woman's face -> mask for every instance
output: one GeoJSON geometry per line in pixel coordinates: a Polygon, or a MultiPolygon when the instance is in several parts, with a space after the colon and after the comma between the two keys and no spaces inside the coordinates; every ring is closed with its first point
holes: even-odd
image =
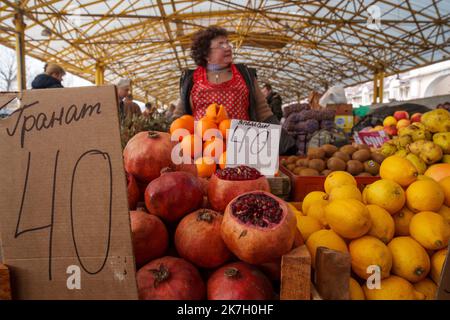
{"type": "Polygon", "coordinates": [[[210,64],[228,65],[232,63],[232,47],[228,40],[226,36],[220,36],[215,38],[211,41],[210,52],[207,59],[210,64]]]}

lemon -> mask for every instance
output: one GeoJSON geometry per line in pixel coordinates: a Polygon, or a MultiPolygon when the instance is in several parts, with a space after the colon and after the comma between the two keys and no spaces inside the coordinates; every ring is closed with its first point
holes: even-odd
{"type": "Polygon", "coordinates": [[[306,240],[306,245],[311,256],[312,265],[315,266],[315,261],[316,251],[318,247],[324,247],[338,251],[346,253],[348,250],[347,246],[344,240],[332,230],[319,230],[310,235],[307,241],[306,240]]]}
{"type": "Polygon", "coordinates": [[[329,203],[328,201],[324,200],[317,200],[309,205],[307,212],[306,210],[306,215],[310,217],[312,217],[316,219],[324,226],[328,226],[325,215],[325,208],[329,203]]]}
{"type": "Polygon", "coordinates": [[[437,182],[430,180],[425,180],[421,181],[417,181],[413,183],[407,188],[406,193],[407,205],[410,210],[414,212],[429,211],[437,212],[442,206],[444,202],[445,197],[443,189],[437,182]]]}
{"type": "Polygon", "coordinates": [[[343,186],[338,186],[333,188],[330,192],[329,197],[329,201],[337,200],[342,199],[354,199],[360,201],[362,201],[362,196],[360,191],[357,186],[353,185],[341,185],[343,186]]]}
{"type": "Polygon", "coordinates": [[[416,290],[412,284],[406,280],[400,277],[396,276],[391,276],[381,281],[380,288],[369,289],[366,285],[363,289],[367,300],[421,300],[425,299],[425,295],[422,293],[416,290]]]}
{"type": "Polygon", "coordinates": [[[445,205],[450,206],[450,176],[443,179],[438,182],[442,188],[444,192],[445,199],[444,201],[445,205]]]}
{"type": "Polygon", "coordinates": [[[373,236],[379,239],[386,244],[393,238],[395,230],[395,225],[394,220],[390,213],[384,209],[376,205],[366,205],[367,208],[371,217],[372,225],[367,235],[373,236]]]}
{"type": "Polygon", "coordinates": [[[450,236],[450,226],[446,222],[442,216],[436,213],[427,211],[415,214],[411,220],[410,225],[410,235],[424,247],[431,250],[436,250],[441,249],[447,246],[450,236]]]}
{"type": "Polygon", "coordinates": [[[394,181],[390,180],[381,179],[365,187],[365,196],[366,204],[374,204],[379,206],[387,210],[390,214],[394,214],[399,211],[403,208],[406,201],[405,193],[401,186],[394,181]]]}
{"type": "Polygon", "coordinates": [[[398,213],[394,214],[393,219],[394,219],[395,227],[395,236],[410,236],[409,229],[410,222],[414,214],[412,211],[405,207],[405,208],[401,209],[398,213]]]}
{"type": "Polygon", "coordinates": [[[357,275],[363,279],[367,279],[370,275],[367,271],[368,266],[376,265],[380,267],[381,271],[381,278],[383,279],[389,277],[392,264],[392,254],[386,245],[380,240],[371,236],[365,236],[358,239],[351,241],[349,245],[349,250],[351,257],[351,261],[352,269],[357,275]]]}
{"type": "Polygon", "coordinates": [[[294,214],[299,215],[303,215],[303,213],[297,209],[293,204],[292,206],[292,203],[287,202],[288,207],[289,207],[294,214]]]}
{"type": "Polygon", "coordinates": [[[323,227],[320,222],[316,218],[309,216],[301,216],[297,215],[297,225],[298,229],[299,229],[304,241],[306,241],[311,234],[317,231],[322,229],[323,227]]]}
{"type": "Polygon", "coordinates": [[[447,254],[447,249],[442,249],[433,254],[432,258],[431,259],[431,277],[436,284],[439,284],[439,282],[441,274],[447,254]]]}
{"type": "Polygon", "coordinates": [[[344,185],[352,185],[357,186],[356,180],[355,179],[350,173],[343,171],[337,171],[330,173],[325,180],[324,184],[324,188],[326,193],[329,194],[333,188],[338,187],[344,185]]]}
{"type": "Polygon", "coordinates": [[[428,274],[430,270],[430,259],[424,248],[416,241],[410,237],[396,237],[388,245],[388,247],[391,251],[393,259],[393,263],[391,272],[413,283],[423,280],[428,274]]]}
{"type": "Polygon", "coordinates": [[[444,219],[447,223],[448,224],[450,225],[450,208],[445,205],[443,205],[439,211],[436,213],[439,213],[444,219]]]}
{"type": "Polygon", "coordinates": [[[361,237],[368,232],[372,224],[371,218],[368,210],[362,202],[354,199],[348,199],[346,200],[335,200],[330,202],[325,208],[325,218],[331,229],[341,236],[350,239],[361,237]]]}
{"type": "Polygon", "coordinates": [[[413,285],[416,291],[418,291],[425,295],[425,299],[428,300],[435,300],[436,296],[437,289],[437,285],[431,280],[427,278],[424,279],[414,284],[413,285]]]}
{"type": "Polygon", "coordinates": [[[416,181],[418,173],[416,167],[408,159],[398,156],[394,155],[386,158],[381,164],[380,169],[380,177],[383,179],[388,179],[394,181],[403,187],[408,186],[415,181],[416,181]]]}
{"type": "Polygon", "coordinates": [[[360,285],[359,284],[354,278],[350,277],[349,289],[350,295],[350,300],[365,300],[365,297],[364,292],[360,285]]]}
{"type": "Polygon", "coordinates": [[[315,191],[308,193],[305,197],[302,203],[302,211],[305,215],[311,203],[312,203],[319,200],[327,200],[328,196],[325,192],[319,191],[315,191]]]}

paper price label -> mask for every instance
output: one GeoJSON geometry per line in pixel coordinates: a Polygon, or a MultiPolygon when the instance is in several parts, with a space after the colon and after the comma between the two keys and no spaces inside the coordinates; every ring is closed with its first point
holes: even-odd
{"type": "Polygon", "coordinates": [[[243,120],[232,120],[228,135],[227,146],[227,166],[234,167],[240,165],[246,165],[258,169],[263,175],[272,176],[277,172],[278,168],[279,147],[281,131],[281,126],[272,124],[255,122],[243,120]]]}

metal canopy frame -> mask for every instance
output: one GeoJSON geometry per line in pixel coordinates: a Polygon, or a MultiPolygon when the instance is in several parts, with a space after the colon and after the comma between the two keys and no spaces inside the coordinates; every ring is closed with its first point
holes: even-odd
{"type": "Polygon", "coordinates": [[[390,75],[449,59],[450,5],[449,0],[384,0],[282,1],[260,0],[201,0],[195,1],[179,0],[103,0],[30,0],[26,1],[0,0],[0,44],[15,48],[16,30],[13,17],[21,14],[26,25],[25,34],[26,53],[41,60],[57,62],[69,71],[83,78],[100,83],[104,80],[113,83],[120,77],[130,77],[134,82],[134,97],[143,101],[153,98],[166,104],[179,98],[178,81],[182,69],[195,67],[189,55],[189,47],[192,34],[199,29],[213,24],[225,27],[230,33],[230,38],[235,46],[235,60],[257,68],[260,82],[269,81],[287,102],[307,96],[311,90],[322,90],[334,84],[351,85],[372,80],[376,74],[390,75]]]}

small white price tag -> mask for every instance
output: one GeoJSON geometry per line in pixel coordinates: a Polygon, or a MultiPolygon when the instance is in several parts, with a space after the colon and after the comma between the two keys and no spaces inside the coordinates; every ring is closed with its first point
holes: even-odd
{"type": "Polygon", "coordinates": [[[239,165],[246,165],[258,169],[263,175],[272,176],[277,172],[278,168],[279,147],[281,131],[281,126],[279,125],[241,120],[232,120],[228,135],[226,154],[227,167],[235,167],[239,165]]]}

